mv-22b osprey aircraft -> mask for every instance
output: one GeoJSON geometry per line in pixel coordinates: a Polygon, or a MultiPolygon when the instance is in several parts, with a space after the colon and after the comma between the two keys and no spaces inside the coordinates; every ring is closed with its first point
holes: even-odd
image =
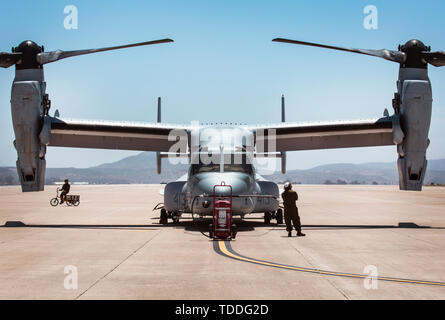
{"type": "Polygon", "coordinates": [[[437,67],[445,65],[445,52],[433,52],[420,41],[412,40],[399,47],[398,51],[351,49],[279,38],[272,41],[294,44],[313,46],[362,54],[383,58],[400,64],[397,88],[392,104],[394,111],[392,116],[386,109],[382,118],[363,121],[349,121],[330,123],[298,124],[285,122],[283,102],[282,123],[265,125],[173,125],[160,122],[160,100],[158,107],[158,123],[132,123],[61,119],[57,110],[53,116],[48,115],[51,104],[46,90],[43,65],[70,57],[111,50],[170,42],[174,40],[165,39],[114,47],[86,50],[45,52],[44,48],[31,41],[24,41],[10,53],[0,53],[0,67],[7,68],[15,64],[15,77],[12,85],[11,102],[12,119],[15,135],[14,145],[18,153],[17,169],[23,192],[44,190],[46,146],[152,151],[157,152],[158,174],[161,170],[161,158],[166,157],[186,157],[190,163],[188,174],[178,181],[168,183],[164,190],[164,206],[161,211],[160,223],[167,223],[169,216],[176,223],[184,212],[202,216],[212,215],[212,188],[223,181],[233,187],[233,215],[242,216],[252,213],[265,213],[264,219],[267,224],[273,217],[282,224],[282,212],[279,208],[279,190],[276,184],[263,179],[257,174],[253,159],[263,157],[281,157],[281,170],[286,173],[286,151],[397,145],[399,184],[401,190],[421,191],[427,165],[426,153],[429,143],[428,134],[431,120],[432,102],[431,84],[428,75],[428,63],[437,67]],[[237,162],[230,161],[237,154],[241,160],[237,162]]]}

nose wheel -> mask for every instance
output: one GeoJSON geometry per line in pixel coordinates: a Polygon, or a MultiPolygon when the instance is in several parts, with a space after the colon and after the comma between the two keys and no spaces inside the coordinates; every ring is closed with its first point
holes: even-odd
{"type": "Polygon", "coordinates": [[[264,215],[264,223],[266,224],[270,224],[272,218],[272,214],[269,212],[265,212],[264,215]]]}
{"type": "Polygon", "coordinates": [[[173,212],[171,215],[172,222],[175,224],[179,223],[180,219],[180,215],[177,213],[173,212]]]}
{"type": "Polygon", "coordinates": [[[163,207],[160,212],[160,218],[159,223],[162,224],[168,224],[168,220],[169,218],[173,220],[171,221],[175,224],[179,223],[180,219],[180,213],[174,212],[167,212],[163,207]]]}

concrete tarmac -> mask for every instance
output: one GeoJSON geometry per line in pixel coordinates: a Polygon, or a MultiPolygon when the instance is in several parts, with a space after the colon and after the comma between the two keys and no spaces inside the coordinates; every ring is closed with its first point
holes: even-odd
{"type": "MultiPolygon", "coordinates": [[[[187,214],[179,224],[159,225],[158,212],[152,212],[152,208],[164,199],[159,193],[162,185],[135,185],[81,186],[73,185],[70,193],[82,195],[79,207],[60,206],[51,208],[49,201],[55,194],[56,186],[47,186],[45,192],[21,193],[19,187],[0,187],[0,299],[445,299],[445,287],[417,284],[377,281],[377,287],[373,289],[369,280],[341,277],[276,268],[232,259],[218,254],[213,245],[200,231],[207,231],[208,221],[194,223],[187,214]],[[74,273],[64,273],[66,266],[74,266],[77,271],[77,289],[67,289],[64,284],[74,273]]],[[[264,225],[262,215],[252,215],[237,223],[240,229],[236,240],[231,242],[231,247],[236,253],[251,258],[290,266],[364,275],[366,267],[376,271],[378,276],[445,282],[445,187],[425,187],[423,192],[402,192],[395,186],[324,186],[298,185],[294,187],[299,194],[299,210],[306,237],[287,237],[284,225],[264,225]]]]}

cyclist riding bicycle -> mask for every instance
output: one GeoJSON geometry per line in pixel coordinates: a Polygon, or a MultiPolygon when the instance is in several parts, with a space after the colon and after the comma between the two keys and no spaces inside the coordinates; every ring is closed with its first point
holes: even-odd
{"type": "Polygon", "coordinates": [[[66,196],[69,192],[70,191],[70,187],[69,180],[67,179],[65,179],[64,184],[61,189],[62,191],[61,195],[60,196],[61,200],[60,204],[61,204],[66,200],[66,196]]]}

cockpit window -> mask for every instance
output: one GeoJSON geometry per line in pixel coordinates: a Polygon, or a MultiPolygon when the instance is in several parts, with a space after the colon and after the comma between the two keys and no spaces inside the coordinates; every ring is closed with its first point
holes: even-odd
{"type": "MultiPolygon", "coordinates": [[[[191,174],[193,175],[198,173],[207,172],[220,172],[220,165],[218,164],[211,164],[207,165],[203,164],[193,164],[191,167],[191,174]]],[[[224,167],[224,172],[239,172],[243,173],[252,174],[253,172],[252,165],[250,164],[225,164],[224,167]]]]}

